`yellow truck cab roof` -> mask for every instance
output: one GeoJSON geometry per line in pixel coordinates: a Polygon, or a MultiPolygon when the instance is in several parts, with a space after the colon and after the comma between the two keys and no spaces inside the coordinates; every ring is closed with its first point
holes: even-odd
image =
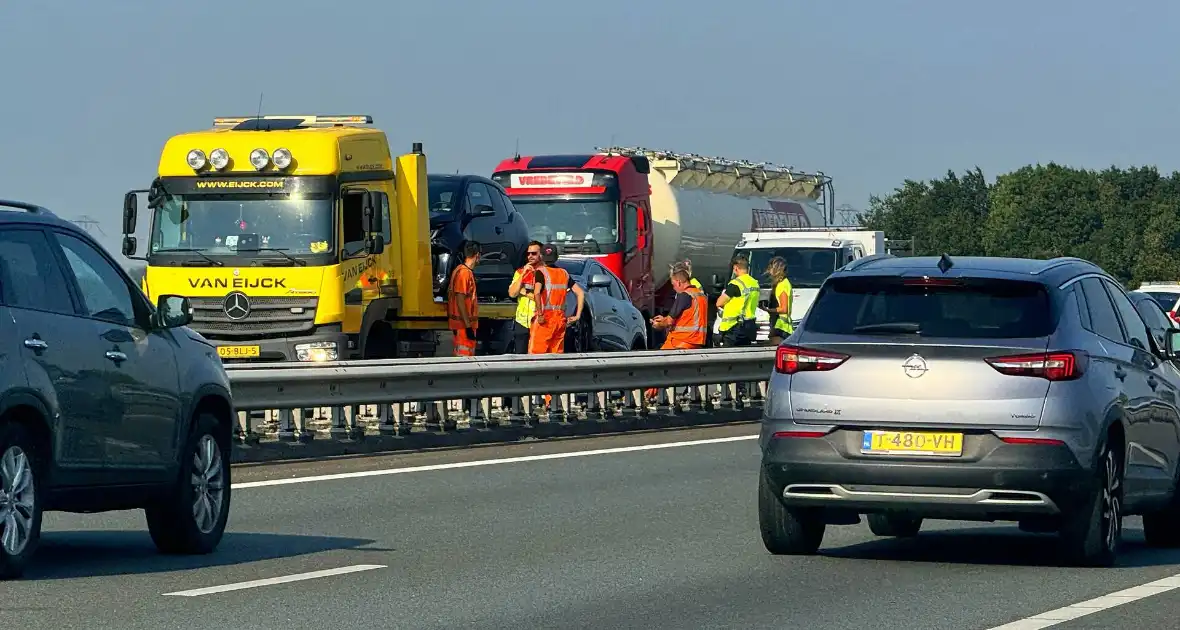
{"type": "Polygon", "coordinates": [[[362,126],[372,124],[372,116],[279,115],[275,116],[218,117],[212,129],[182,133],[172,137],[166,142],[159,161],[158,175],[162,177],[175,176],[261,175],[266,176],[331,175],[351,172],[372,172],[392,174],[393,163],[386,134],[379,129],[362,126]],[[286,149],[290,154],[290,164],[285,168],[279,168],[272,159],[278,149],[286,149]],[[220,170],[212,165],[212,155],[218,148],[228,153],[228,163],[220,170]],[[251,153],[257,149],[264,150],[268,159],[260,170],[251,161],[251,153]],[[202,166],[195,170],[188,158],[194,150],[200,151],[202,166]]]}

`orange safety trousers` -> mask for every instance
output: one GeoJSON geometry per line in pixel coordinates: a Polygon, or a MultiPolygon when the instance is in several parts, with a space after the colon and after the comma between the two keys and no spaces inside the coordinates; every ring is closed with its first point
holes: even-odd
{"type": "Polygon", "coordinates": [[[466,329],[452,329],[453,337],[453,356],[460,357],[471,357],[475,356],[476,340],[468,336],[466,329]]]}
{"type": "Polygon", "coordinates": [[[563,353],[565,348],[566,320],[563,312],[552,311],[542,315],[538,314],[530,329],[528,354],[563,353]]]}

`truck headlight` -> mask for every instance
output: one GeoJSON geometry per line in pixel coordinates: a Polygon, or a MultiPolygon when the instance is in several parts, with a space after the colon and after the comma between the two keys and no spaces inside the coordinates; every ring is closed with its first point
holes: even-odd
{"type": "Polygon", "coordinates": [[[334,361],[338,360],[339,355],[337,343],[332,341],[327,341],[323,342],[314,342],[297,344],[295,348],[297,360],[303,362],[313,362],[334,361]]]}
{"type": "Polygon", "coordinates": [[[293,157],[290,151],[285,148],[277,148],[272,157],[272,161],[278,169],[286,169],[292,164],[293,157]]]}
{"type": "Polygon", "coordinates": [[[270,157],[266,150],[261,148],[257,148],[252,150],[249,157],[251,163],[257,170],[261,171],[269,165],[270,161],[270,157]]]}
{"type": "Polygon", "coordinates": [[[209,160],[210,164],[217,170],[224,170],[229,164],[230,159],[228,152],[222,148],[217,148],[210,153],[209,160]]]}
{"type": "Polygon", "coordinates": [[[208,162],[205,154],[201,149],[191,149],[186,156],[186,162],[194,171],[198,171],[204,168],[208,162]]]}

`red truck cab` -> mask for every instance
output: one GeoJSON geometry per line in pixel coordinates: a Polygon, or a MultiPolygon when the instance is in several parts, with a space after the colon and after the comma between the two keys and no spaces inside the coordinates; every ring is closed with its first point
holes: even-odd
{"type": "Polygon", "coordinates": [[[565,154],[559,155],[516,156],[502,161],[493,172],[492,179],[504,188],[516,209],[527,220],[531,240],[555,244],[560,255],[583,255],[595,258],[623,281],[633,302],[648,321],[655,312],[655,289],[651,268],[653,247],[649,181],[650,166],[647,157],[599,154],[565,154]]]}

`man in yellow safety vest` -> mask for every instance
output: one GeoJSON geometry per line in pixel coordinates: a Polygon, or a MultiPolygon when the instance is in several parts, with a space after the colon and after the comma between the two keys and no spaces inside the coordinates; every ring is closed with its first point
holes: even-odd
{"type": "Polygon", "coordinates": [[[756,316],[759,298],[759,282],[749,274],[749,261],[745,256],[739,254],[733,258],[732,267],[733,277],[727,285],[723,294],[718,297],[716,305],[721,311],[720,315],[719,336],[715,345],[728,347],[753,345],[757,333],[756,316]]]}

